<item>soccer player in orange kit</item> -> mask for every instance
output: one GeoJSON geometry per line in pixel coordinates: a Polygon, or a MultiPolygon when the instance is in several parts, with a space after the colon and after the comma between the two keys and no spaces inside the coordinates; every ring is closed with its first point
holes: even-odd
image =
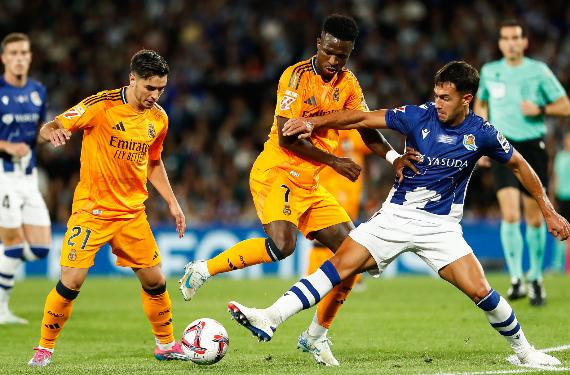
{"type": "Polygon", "coordinates": [[[161,257],[146,216],[144,202],[148,198],[147,181],[151,183],[168,204],[171,215],[175,218],[178,235],[182,237],[186,227],[184,214],[173,193],[161,158],[161,154],[168,127],[168,117],[157,102],[167,83],[169,68],[163,57],[151,50],[142,50],[132,55],[129,87],[105,91],[89,97],[43,126],[40,131],[40,138],[56,147],[64,145],[74,131],[84,130],[81,154],[80,180],[75,191],[72,208],[61,250],[61,279],[47,296],[41,327],[41,338],[29,365],[43,367],[50,363],[56,340],[71,314],[73,304],[98,251],[104,244],[109,243],[117,259],[117,265],[132,268],[141,283],[143,308],[152,328],[156,342],[155,357],[160,360],[180,359],[189,360],[173,337],[171,302],[161,268],[161,257]]]}
{"type": "MultiPolygon", "coordinates": [[[[358,32],[358,27],[352,18],[341,15],[331,15],[324,21],[320,36],[317,40],[317,54],[311,58],[288,67],[279,80],[274,121],[263,150],[254,163],[250,176],[250,188],[256,210],[267,236],[263,238],[252,238],[240,242],[208,261],[195,261],[186,265],[184,275],[180,280],[180,289],[185,299],[190,300],[201,286],[212,276],[261,263],[277,262],[292,254],[296,246],[298,231],[308,238],[317,240],[334,252],[354,227],[348,214],[331,193],[319,184],[321,170],[327,165],[345,178],[344,183],[357,181],[361,167],[349,158],[335,156],[334,152],[338,146],[339,133],[335,130],[322,130],[313,135],[312,142],[291,137],[284,137],[281,130],[287,120],[296,117],[310,117],[343,110],[368,110],[360,85],[352,72],[344,67],[353,49],[358,32]]],[[[298,342],[299,348],[312,354],[318,363],[338,367],[338,362],[331,352],[327,335],[328,328],[314,319],[307,330],[300,335],[298,342]]],[[[366,130],[359,132],[367,146],[377,154],[394,162],[397,174],[406,166],[415,169],[407,156],[400,158],[378,131],[366,130]]],[[[344,301],[355,281],[356,275],[339,284],[333,293],[337,298],[323,301],[317,308],[328,310],[328,326],[332,322],[341,305],[337,300],[344,301]]]]}

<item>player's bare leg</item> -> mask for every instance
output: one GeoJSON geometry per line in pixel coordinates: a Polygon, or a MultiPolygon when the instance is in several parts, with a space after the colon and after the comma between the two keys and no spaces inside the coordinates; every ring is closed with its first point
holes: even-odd
{"type": "Polygon", "coordinates": [[[479,262],[472,252],[440,269],[439,274],[443,279],[454,285],[476,303],[478,307],[482,309],[492,327],[505,338],[515,352],[521,363],[529,365],[544,365],[551,366],[560,364],[559,360],[547,354],[538,351],[531,346],[527,340],[513,310],[506,300],[490,287],[479,262]]]}

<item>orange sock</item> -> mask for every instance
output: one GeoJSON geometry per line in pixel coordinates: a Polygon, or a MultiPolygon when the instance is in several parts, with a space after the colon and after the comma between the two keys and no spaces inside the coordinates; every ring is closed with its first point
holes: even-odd
{"type": "Polygon", "coordinates": [[[317,305],[317,315],[319,326],[329,329],[340,308],[346,299],[348,295],[357,281],[357,275],[346,279],[339,284],[328,293],[317,305]]]}
{"type": "Polygon", "coordinates": [[[158,341],[162,344],[167,344],[174,341],[172,318],[172,313],[171,302],[168,291],[166,289],[166,284],[163,287],[152,290],[148,290],[142,289],[142,301],[144,311],[151,325],[153,333],[158,341]]]}
{"type": "Polygon", "coordinates": [[[44,311],[41,328],[41,337],[39,343],[40,346],[45,348],[52,349],[55,347],[55,342],[60,333],[63,328],[63,326],[70,316],[72,311],[72,305],[79,292],[66,287],[60,282],[50,292],[47,297],[44,307],[44,311]]]}
{"type": "Polygon", "coordinates": [[[253,238],[242,241],[238,243],[211,259],[207,261],[208,272],[213,276],[217,274],[231,271],[262,263],[269,263],[273,261],[267,250],[266,243],[267,239],[263,238],[253,238]]]}
{"type": "Polygon", "coordinates": [[[307,269],[307,275],[314,273],[326,260],[333,256],[333,252],[326,247],[322,246],[318,246],[314,245],[309,253],[309,263],[307,269]]]}

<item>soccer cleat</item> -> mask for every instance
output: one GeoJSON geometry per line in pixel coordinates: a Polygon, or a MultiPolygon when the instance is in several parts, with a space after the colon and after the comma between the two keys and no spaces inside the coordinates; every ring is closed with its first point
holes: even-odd
{"type": "Polygon", "coordinates": [[[228,305],[228,311],[234,320],[246,328],[261,341],[270,341],[276,329],[271,323],[270,319],[262,312],[264,311],[254,308],[248,308],[232,300],[228,305]]]}
{"type": "Polygon", "coordinates": [[[313,356],[317,363],[322,364],[326,366],[339,366],[339,362],[334,356],[329,346],[333,344],[332,343],[329,338],[325,335],[318,338],[312,338],[306,330],[298,337],[298,343],[297,348],[301,349],[305,352],[310,352],[313,356]]]}
{"type": "Polygon", "coordinates": [[[514,279],[512,280],[511,281],[511,285],[507,292],[507,298],[510,300],[515,300],[523,298],[527,296],[527,291],[524,284],[522,283],[521,279],[514,279]]]}
{"type": "Polygon", "coordinates": [[[6,308],[7,309],[1,309],[0,312],[0,325],[11,324],[28,324],[28,321],[25,319],[17,316],[13,314],[10,310],[6,308]]]}
{"type": "Polygon", "coordinates": [[[522,365],[531,366],[557,366],[562,363],[556,358],[550,355],[537,350],[532,346],[528,351],[522,354],[517,355],[522,365]]]}
{"type": "Polygon", "coordinates": [[[32,349],[35,350],[35,353],[28,363],[29,366],[36,367],[44,367],[48,365],[51,361],[51,356],[52,358],[53,351],[48,350],[43,348],[42,348],[37,347],[32,349]]]}
{"type": "Polygon", "coordinates": [[[541,306],[546,304],[546,294],[544,286],[542,280],[536,280],[528,283],[528,293],[529,301],[530,305],[535,306],[541,306]]]}
{"type": "Polygon", "coordinates": [[[179,281],[179,289],[182,294],[183,298],[187,301],[191,300],[197,291],[210,277],[207,272],[207,267],[205,261],[197,261],[193,262],[189,262],[185,267],[185,272],[183,276],[179,281]]]}
{"type": "Polygon", "coordinates": [[[157,346],[154,352],[154,355],[157,360],[182,360],[187,361],[191,358],[186,354],[184,352],[180,343],[176,342],[171,349],[166,350],[162,350],[157,346]]]}

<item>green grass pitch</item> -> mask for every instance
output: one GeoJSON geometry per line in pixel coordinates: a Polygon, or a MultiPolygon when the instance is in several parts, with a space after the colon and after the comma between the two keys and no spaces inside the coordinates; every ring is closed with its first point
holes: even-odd
{"type": "MultiPolygon", "coordinates": [[[[59,338],[52,363],[46,369],[31,369],[26,366],[39,337],[39,328],[45,297],[55,282],[51,280],[31,278],[18,283],[15,288],[11,304],[13,312],[30,320],[28,326],[0,326],[0,374],[183,374],[194,373],[217,374],[417,374],[458,373],[514,373],[523,369],[507,363],[506,357],[512,353],[505,340],[492,329],[481,312],[463,295],[441,280],[425,276],[404,276],[391,279],[366,279],[367,290],[352,294],[330,332],[334,352],[341,364],[341,368],[325,368],[316,365],[311,356],[296,349],[296,340],[312,317],[314,310],[304,311],[283,324],[269,343],[258,343],[249,332],[232,321],[226,310],[227,301],[234,299],[247,305],[265,308],[296,280],[266,279],[237,281],[229,278],[212,279],[191,302],[184,302],[178,292],[176,280],[169,280],[168,286],[173,303],[175,333],[179,337],[186,324],[197,318],[210,317],[220,321],[226,328],[230,337],[230,345],[226,358],[211,367],[177,361],[159,362],[153,358],[154,341],[149,326],[143,313],[138,282],[133,278],[88,278],[74,306],[73,314],[59,338]]],[[[543,308],[531,308],[525,299],[512,304],[529,341],[539,349],[570,344],[570,277],[549,275],[545,280],[549,303],[543,308]]],[[[503,295],[508,285],[507,275],[491,275],[490,281],[503,295]]],[[[570,349],[552,353],[563,362],[563,367],[570,367],[570,349]]]]}

